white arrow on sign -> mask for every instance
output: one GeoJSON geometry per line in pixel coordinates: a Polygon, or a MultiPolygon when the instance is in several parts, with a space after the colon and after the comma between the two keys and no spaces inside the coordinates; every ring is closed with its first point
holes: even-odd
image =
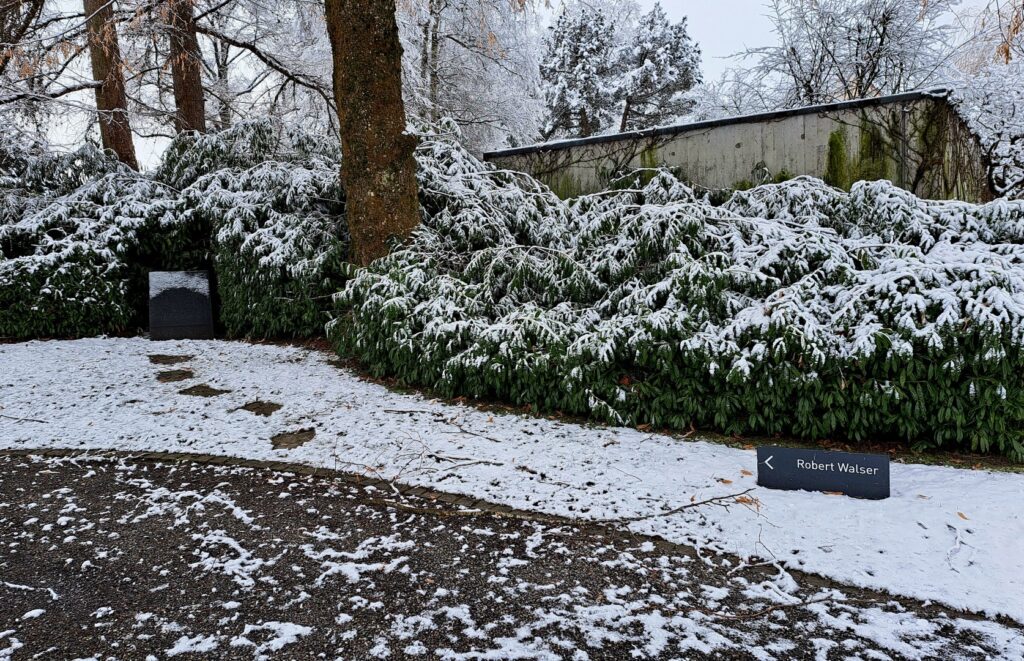
{"type": "Polygon", "coordinates": [[[770,455],[763,463],[768,466],[769,469],[774,470],[774,468],[770,463],[771,459],[773,459],[774,455],[770,455]]]}

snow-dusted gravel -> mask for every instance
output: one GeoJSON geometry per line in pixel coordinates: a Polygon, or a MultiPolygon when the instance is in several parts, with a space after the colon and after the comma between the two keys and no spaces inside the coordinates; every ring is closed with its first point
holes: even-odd
{"type": "Polygon", "coordinates": [[[502,415],[391,392],[330,364],[330,355],[296,348],[213,341],[157,343],[138,338],[0,344],[0,448],[83,448],[205,453],[296,462],[359,472],[468,495],[524,509],[597,520],[648,517],[628,524],[631,530],[746,557],[773,558],[788,566],[861,586],[1024,622],[1024,514],[1024,475],[914,465],[892,466],[892,499],[865,501],[821,494],[755,489],[755,453],[696,440],[683,441],[630,429],[595,428],[523,416],[502,415]],[[664,516],[667,511],[696,500],[739,493],[751,488],[753,501],[734,502],[729,508],[709,506],[664,516]],[[278,434],[312,429],[315,437],[290,449],[274,449],[271,439],[278,434]],[[157,373],[171,368],[192,370],[193,377],[181,382],[157,382],[157,373]],[[267,417],[239,407],[258,400],[284,405],[267,417]],[[190,396],[178,391],[198,384],[229,391],[212,397],[190,396]],[[171,367],[152,364],[149,354],[193,356],[171,367]]]}
{"type": "Polygon", "coordinates": [[[0,631],[0,658],[103,659],[417,659],[649,660],[706,659],[1019,659],[1024,653],[1022,627],[958,616],[941,607],[862,590],[840,588],[768,565],[742,566],[732,557],[704,554],[606,527],[493,516],[351,483],[334,475],[305,476],[260,469],[116,459],[0,458],[0,631]]]}

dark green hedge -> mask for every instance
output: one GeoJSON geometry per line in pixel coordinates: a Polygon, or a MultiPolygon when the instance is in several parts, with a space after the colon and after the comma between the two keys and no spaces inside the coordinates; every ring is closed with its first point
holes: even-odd
{"type": "Polygon", "coordinates": [[[72,154],[54,154],[25,143],[0,142],[0,338],[71,337],[134,332],[147,324],[148,274],[151,270],[210,270],[220,292],[219,322],[230,335],[266,338],[321,336],[331,308],[330,297],[342,284],[347,242],[343,195],[339,181],[340,153],[336,142],[282,129],[272,122],[251,122],[211,135],[185,134],[173,141],[161,166],[151,175],[134,173],[90,146],[72,154]]]}
{"type": "Polygon", "coordinates": [[[566,203],[523,175],[491,171],[455,146],[421,146],[421,189],[429,216],[409,245],[355,274],[339,297],[341,316],[330,332],[340,352],[357,358],[378,374],[454,396],[473,396],[592,417],[611,423],[689,429],[693,425],[732,434],[782,435],[861,442],[897,440],[919,448],[997,452],[1022,461],[1024,452],[1024,203],[1003,201],[985,205],[920,200],[886,182],[858,183],[849,194],[804,177],[739,193],[718,207],[663,172],[640,189],[609,192],[566,203]]]}

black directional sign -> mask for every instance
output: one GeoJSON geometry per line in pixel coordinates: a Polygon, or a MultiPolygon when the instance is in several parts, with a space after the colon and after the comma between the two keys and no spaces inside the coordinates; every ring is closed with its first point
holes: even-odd
{"type": "Polygon", "coordinates": [[[757,484],[767,488],[787,490],[803,490],[841,493],[853,497],[869,499],[882,499],[890,497],[889,457],[883,454],[867,454],[775,447],[769,446],[757,448],[758,469],[757,484]]]}

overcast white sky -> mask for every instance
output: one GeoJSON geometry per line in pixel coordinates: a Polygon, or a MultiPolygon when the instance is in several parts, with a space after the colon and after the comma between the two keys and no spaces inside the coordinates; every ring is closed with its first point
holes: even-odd
{"type": "MultiPolygon", "coordinates": [[[[769,45],[775,42],[771,23],[766,16],[767,9],[765,0],[662,0],[661,4],[671,18],[678,19],[687,15],[690,35],[700,44],[703,53],[705,80],[717,80],[723,71],[736,63],[728,57],[747,48],[769,45]]],[[[990,0],[963,0],[961,6],[966,8],[983,6],[990,0]]],[[[654,5],[656,0],[637,0],[645,11],[654,5]]]]}

